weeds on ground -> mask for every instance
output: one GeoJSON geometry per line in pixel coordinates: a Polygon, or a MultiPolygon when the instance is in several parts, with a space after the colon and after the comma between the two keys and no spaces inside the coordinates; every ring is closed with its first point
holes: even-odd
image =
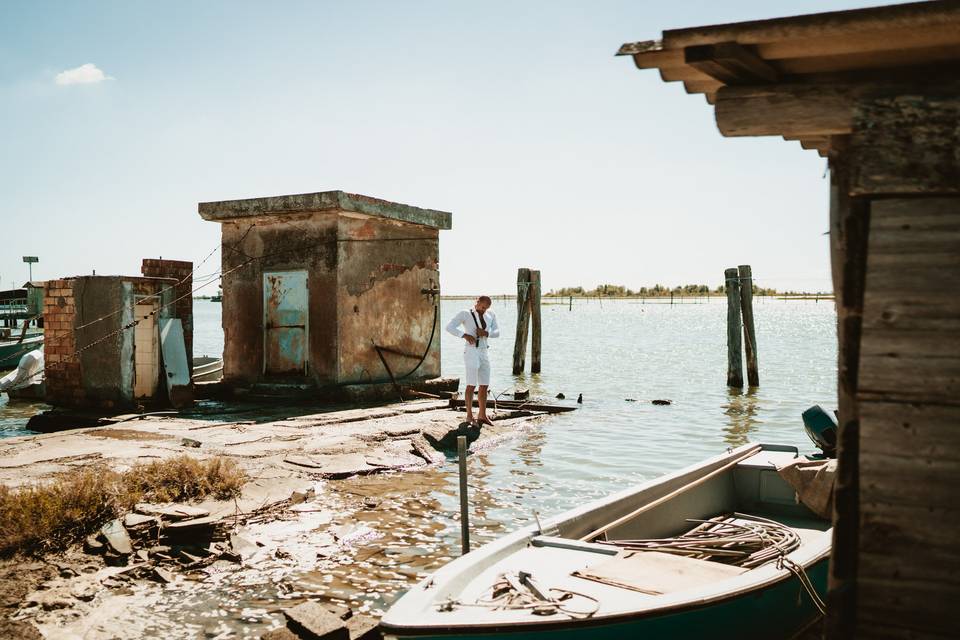
{"type": "Polygon", "coordinates": [[[101,465],[90,466],[65,473],[48,482],[13,489],[0,485],[0,556],[9,556],[15,553],[41,553],[63,549],[99,528],[106,521],[124,514],[138,502],[165,502],[193,500],[211,496],[224,500],[237,496],[247,479],[245,472],[232,460],[221,458],[199,460],[184,454],[170,459],[137,465],[124,472],[118,472],[101,465]]]}

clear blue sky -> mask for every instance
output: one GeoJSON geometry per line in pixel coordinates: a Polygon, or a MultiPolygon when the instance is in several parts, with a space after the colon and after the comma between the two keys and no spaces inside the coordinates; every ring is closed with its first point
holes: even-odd
{"type": "Polygon", "coordinates": [[[545,288],[610,282],[634,286],[693,282],[720,283],[724,267],[750,262],[759,284],[792,289],[830,290],[825,159],[779,139],[723,139],[704,100],[613,54],[622,42],[657,38],[663,29],[865,6],[878,2],[768,1],[394,2],[6,2],[0,4],[0,210],[4,234],[0,278],[4,288],[27,279],[23,255],[40,255],[35,279],[90,273],[138,273],[142,256],[199,260],[219,243],[219,226],[199,219],[197,201],[339,189],[454,212],[454,229],[441,234],[441,274],[445,293],[510,292],[518,265],[541,268],[545,288]]]}

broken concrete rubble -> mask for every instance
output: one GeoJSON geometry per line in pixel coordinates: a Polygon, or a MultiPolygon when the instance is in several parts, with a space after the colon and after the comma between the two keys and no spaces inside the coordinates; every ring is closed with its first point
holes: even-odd
{"type": "Polygon", "coordinates": [[[189,505],[184,504],[162,505],[154,505],[146,503],[138,503],[135,507],[136,513],[151,516],[159,516],[165,520],[176,521],[187,519],[199,518],[209,516],[209,511],[189,505]]]}
{"type": "Polygon", "coordinates": [[[147,525],[155,525],[159,522],[156,517],[151,515],[146,515],[138,513],[129,513],[124,516],[123,521],[124,526],[128,529],[136,528],[147,525]]]}
{"type": "Polygon", "coordinates": [[[358,640],[380,640],[383,636],[379,629],[379,622],[375,617],[363,614],[355,614],[351,609],[328,603],[320,603],[310,601],[285,610],[284,615],[287,626],[278,628],[261,635],[261,640],[337,640],[341,639],[358,640]]]}
{"type": "MultiPolygon", "coordinates": [[[[136,421],[124,415],[124,431],[140,436],[117,438],[106,448],[95,428],[8,439],[4,441],[0,461],[0,483],[13,487],[30,483],[69,469],[96,463],[124,467],[145,459],[161,459],[181,454],[186,450],[200,458],[223,457],[237,461],[255,478],[309,478],[314,477],[341,478],[359,474],[379,473],[442,462],[442,454],[435,448],[439,438],[428,435],[459,428],[461,414],[450,410],[448,401],[427,399],[379,407],[310,413],[308,408],[303,408],[303,415],[291,415],[287,409],[275,421],[263,421],[262,412],[259,422],[237,421],[232,413],[230,422],[217,422],[207,413],[150,415],[136,421]],[[178,445],[178,439],[191,438],[199,428],[203,433],[203,447],[185,448],[178,445]]],[[[497,427],[503,431],[547,414],[526,407],[495,412],[497,427]]]]}
{"type": "MultiPolygon", "coordinates": [[[[203,447],[188,449],[190,455],[201,459],[219,456],[237,461],[251,477],[236,500],[208,500],[195,504],[139,504],[110,528],[115,534],[129,537],[132,554],[122,555],[102,538],[89,540],[86,546],[90,552],[109,550],[110,561],[125,565],[112,572],[71,578],[75,580],[92,580],[99,591],[120,596],[131,589],[174,590],[229,572],[257,572],[284,553],[296,563],[306,549],[319,574],[357,561],[381,566],[384,574],[416,576],[420,571],[397,564],[410,555],[393,553],[388,560],[376,537],[383,535],[365,524],[362,517],[340,518],[333,502],[350,506],[375,519],[395,508],[395,499],[388,493],[343,493],[343,482],[326,483],[331,470],[355,468],[361,474],[387,474],[372,487],[393,485],[389,473],[443,463],[447,458],[426,436],[459,431],[462,414],[450,410],[446,401],[420,400],[391,406],[291,415],[289,411],[274,421],[235,419],[247,415],[231,413],[229,422],[214,422],[209,415],[156,415],[125,421],[123,429],[143,436],[114,438],[106,448],[96,428],[6,440],[0,447],[0,482],[12,486],[35,482],[70,469],[98,463],[123,469],[137,462],[184,454],[180,438],[202,432],[203,447]],[[262,533],[270,524],[305,526],[312,545],[303,549],[274,542],[262,533]],[[324,494],[322,487],[337,487],[336,493],[324,494]]],[[[494,426],[476,431],[474,443],[492,443],[519,430],[544,414],[514,410],[498,412],[494,426]]],[[[73,602],[75,617],[106,605],[100,595],[89,601],[78,598],[96,591],[78,584],[75,594],[67,588],[46,606],[56,606],[57,598],[73,602]]],[[[350,637],[370,637],[372,624],[351,623],[350,637]]],[[[101,559],[86,555],[87,561],[102,565],[101,559]]]]}
{"type": "Polygon", "coordinates": [[[371,616],[360,615],[351,617],[347,622],[347,627],[349,634],[351,640],[379,640],[382,636],[379,627],[379,621],[371,616]]]}
{"type": "Polygon", "coordinates": [[[350,636],[345,623],[341,618],[328,611],[318,603],[312,602],[307,602],[284,611],[288,628],[301,638],[312,640],[349,640],[350,636]]]}
{"type": "Polygon", "coordinates": [[[111,551],[122,556],[128,556],[133,552],[132,543],[130,538],[125,528],[120,520],[112,520],[103,526],[100,532],[106,543],[111,551]]]}

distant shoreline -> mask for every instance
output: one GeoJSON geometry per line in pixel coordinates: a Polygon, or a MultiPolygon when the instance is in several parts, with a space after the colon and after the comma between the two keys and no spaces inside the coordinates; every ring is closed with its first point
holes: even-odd
{"type": "MultiPolygon", "coordinates": [[[[616,296],[552,295],[542,295],[541,301],[568,301],[572,296],[572,300],[658,300],[663,299],[667,300],[698,299],[726,299],[726,294],[711,293],[699,295],[684,295],[680,294],[652,295],[616,296]]],[[[784,294],[779,293],[768,295],[762,295],[754,294],[753,298],[783,299],[788,300],[834,300],[834,293],[818,293],[784,294]]],[[[468,295],[441,295],[441,300],[474,300],[476,296],[468,295]]],[[[489,296],[495,300],[516,299],[516,294],[502,294],[489,296]]]]}
{"type": "MultiPolygon", "coordinates": [[[[656,300],[663,299],[667,300],[702,299],[724,299],[727,295],[720,293],[698,295],[670,294],[650,295],[617,296],[555,295],[542,295],[541,300],[546,301],[568,301],[571,297],[575,300],[656,300]]],[[[820,293],[784,294],[779,293],[775,294],[765,295],[754,294],[753,298],[761,298],[791,300],[834,300],[834,293],[820,293]]],[[[474,300],[477,296],[471,295],[440,295],[441,300],[474,300]]],[[[516,299],[516,294],[498,294],[489,296],[494,300],[501,300],[516,299]]],[[[211,296],[195,296],[193,300],[211,300],[211,296]]]]}

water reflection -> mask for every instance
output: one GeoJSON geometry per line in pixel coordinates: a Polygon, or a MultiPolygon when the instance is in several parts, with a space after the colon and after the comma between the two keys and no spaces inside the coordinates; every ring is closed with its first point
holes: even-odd
{"type": "Polygon", "coordinates": [[[756,387],[751,387],[746,391],[734,388],[728,388],[728,402],[722,406],[723,412],[728,417],[728,423],[724,428],[724,441],[731,446],[740,446],[750,441],[750,434],[757,430],[760,423],[756,416],[760,407],[760,400],[756,387]]]}
{"type": "MultiPolygon", "coordinates": [[[[517,453],[517,458],[523,462],[525,467],[543,467],[542,454],[543,447],[546,443],[546,432],[542,429],[532,429],[524,434],[524,436],[515,440],[515,447],[512,449],[517,453]]],[[[515,473],[521,473],[529,475],[537,472],[532,469],[517,468],[511,471],[515,473]]]]}
{"type": "Polygon", "coordinates": [[[50,406],[41,402],[26,400],[12,400],[4,393],[0,393],[0,438],[34,434],[36,433],[25,428],[26,422],[34,415],[51,408],[50,406]]]}

